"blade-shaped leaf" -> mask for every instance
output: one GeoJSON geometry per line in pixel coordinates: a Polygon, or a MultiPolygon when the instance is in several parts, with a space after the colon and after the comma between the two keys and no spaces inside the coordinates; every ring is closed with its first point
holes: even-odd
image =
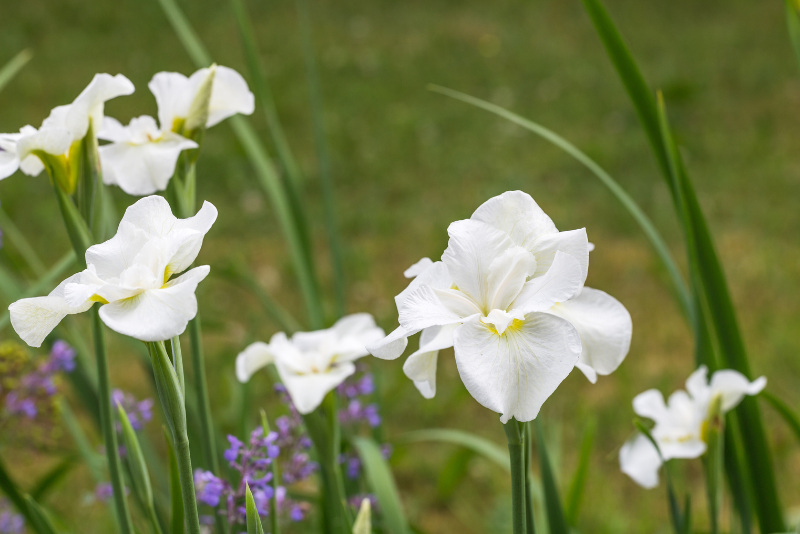
{"type": "Polygon", "coordinates": [[[510,466],[508,453],[506,449],[487,439],[467,432],[454,429],[428,429],[424,430],[414,431],[403,434],[396,439],[401,443],[409,443],[425,441],[432,441],[443,442],[467,448],[484,457],[506,470],[510,470],[510,466]]]}
{"type": "MultiPolygon", "coordinates": [[[[0,489],[8,498],[25,518],[27,522],[31,523],[33,519],[25,498],[9,475],[1,458],[0,460],[0,489]]],[[[38,531],[37,529],[37,534],[42,534],[38,531]]]]}
{"type": "Polygon", "coordinates": [[[566,500],[565,512],[567,520],[570,525],[575,526],[577,522],[579,509],[586,483],[594,440],[596,428],[596,424],[593,419],[589,421],[585,427],[581,444],[578,463],[575,473],[570,484],[566,500]]]}
{"type": "Polygon", "coordinates": [[[170,534],[184,534],[184,513],[182,493],[180,482],[179,470],[176,456],[169,430],[165,425],[163,431],[167,445],[169,460],[170,500],[171,505],[170,534]]]}
{"type": "Polygon", "coordinates": [[[788,31],[792,47],[797,60],[800,64],[800,3],[796,0],[785,0],[785,9],[788,31]]]}
{"type": "Polygon", "coordinates": [[[377,497],[385,525],[388,531],[394,534],[408,534],[410,530],[400,499],[394,478],[390,468],[383,456],[378,444],[370,438],[360,437],[355,437],[351,440],[364,466],[366,477],[370,487],[377,497]]]}
{"type": "Polygon", "coordinates": [[[0,69],[0,90],[2,90],[27,63],[32,57],[32,53],[26,49],[20,52],[0,69]]]}
{"type": "Polygon", "coordinates": [[[567,523],[561,503],[555,478],[547,451],[542,425],[538,417],[535,421],[535,425],[537,437],[537,447],[539,455],[541,477],[544,491],[544,498],[549,528],[551,534],[569,534],[569,527],[567,523]]]}
{"type": "Polygon", "coordinates": [[[47,514],[30,495],[26,495],[25,500],[30,513],[30,519],[31,525],[38,534],[58,534],[51,520],[47,514]]]}
{"type": "Polygon", "coordinates": [[[76,457],[73,455],[69,455],[59,462],[36,482],[30,492],[30,496],[35,500],[40,500],[44,497],[58,485],[72,469],[76,464],[76,457]]]}
{"type": "Polygon", "coordinates": [[[262,524],[257,509],[253,495],[248,484],[246,486],[246,512],[247,534],[264,534],[262,524]]]}
{"type": "Polygon", "coordinates": [[[800,440],[800,418],[796,412],[786,403],[771,393],[764,391],[759,395],[772,406],[784,420],[794,434],[797,439],[800,440]]]}
{"type": "Polygon", "coordinates": [[[146,463],[139,444],[137,436],[123,407],[119,405],[117,405],[118,413],[122,428],[122,436],[126,451],[126,457],[129,468],[132,483],[134,491],[142,504],[147,507],[153,507],[153,492],[146,463]]]}

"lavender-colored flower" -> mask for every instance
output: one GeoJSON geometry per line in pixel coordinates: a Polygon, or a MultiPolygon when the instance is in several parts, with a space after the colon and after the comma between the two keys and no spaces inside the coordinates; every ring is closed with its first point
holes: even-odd
{"type": "Polygon", "coordinates": [[[235,463],[239,455],[239,452],[243,444],[244,443],[234,436],[228,434],[227,438],[230,444],[230,448],[224,452],[224,459],[230,463],[235,463]]]}
{"type": "Polygon", "coordinates": [[[69,344],[62,340],[57,340],[53,345],[50,353],[51,363],[54,369],[63,372],[72,372],[75,368],[76,364],[75,363],[76,352],[69,344]]]}
{"type": "Polygon", "coordinates": [[[23,516],[14,512],[6,499],[0,499],[0,534],[22,534],[25,530],[25,522],[23,516]]]}
{"type": "Polygon", "coordinates": [[[197,500],[202,503],[214,507],[219,505],[221,497],[225,489],[225,483],[211,472],[198,469],[194,473],[194,481],[197,500]]]}
{"type": "MultiPolygon", "coordinates": [[[[153,417],[153,409],[154,403],[152,399],[148,398],[138,401],[134,396],[119,389],[114,389],[111,398],[112,405],[115,409],[118,405],[122,407],[126,413],[133,429],[137,431],[142,430],[147,422],[151,421],[153,417]]],[[[117,430],[121,432],[121,426],[118,422],[117,430]]]]}

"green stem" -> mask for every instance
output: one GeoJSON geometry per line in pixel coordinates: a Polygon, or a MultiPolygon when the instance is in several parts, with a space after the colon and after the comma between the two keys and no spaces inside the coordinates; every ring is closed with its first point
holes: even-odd
{"type": "Polygon", "coordinates": [[[170,341],[170,345],[173,363],[181,388],[181,389],[185,397],[185,381],[181,347],[180,342],[180,336],[174,336],[170,341]]]}
{"type": "Polygon", "coordinates": [[[532,451],[531,423],[521,423],[524,428],[524,448],[523,448],[525,464],[524,468],[525,476],[525,486],[526,534],[535,534],[535,530],[533,508],[533,501],[531,475],[532,451]]]}
{"type": "Polygon", "coordinates": [[[523,436],[518,423],[514,418],[503,425],[507,439],[510,459],[512,494],[513,528],[513,534],[525,534],[526,530],[526,503],[525,505],[526,489],[525,464],[523,446],[523,436]]]}
{"type": "Polygon", "coordinates": [[[200,318],[198,314],[189,324],[189,329],[191,341],[191,353],[195,387],[198,400],[203,441],[203,448],[205,463],[214,474],[219,475],[219,466],[216,451],[216,444],[214,438],[214,430],[210,406],[202,345],[202,335],[200,318]]]}
{"type": "Polygon", "coordinates": [[[113,495],[120,531],[124,534],[133,534],[134,532],[129,508],[125,497],[121,464],[119,456],[116,432],[111,409],[111,396],[109,370],[102,323],[99,316],[98,307],[94,306],[91,310],[97,368],[101,425],[104,441],[107,460],[113,491],[113,495]]]}

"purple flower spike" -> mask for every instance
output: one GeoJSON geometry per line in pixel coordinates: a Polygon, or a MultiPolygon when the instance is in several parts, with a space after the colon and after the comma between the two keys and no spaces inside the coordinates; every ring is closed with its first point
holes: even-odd
{"type": "Polygon", "coordinates": [[[234,436],[228,434],[227,438],[231,446],[231,447],[224,452],[224,456],[225,460],[231,463],[235,462],[239,455],[239,452],[244,443],[234,436]]]}
{"type": "Polygon", "coordinates": [[[196,497],[198,501],[209,506],[215,507],[219,505],[222,494],[225,489],[225,485],[223,481],[218,478],[210,472],[197,469],[194,474],[194,481],[196,492],[196,497]]]}

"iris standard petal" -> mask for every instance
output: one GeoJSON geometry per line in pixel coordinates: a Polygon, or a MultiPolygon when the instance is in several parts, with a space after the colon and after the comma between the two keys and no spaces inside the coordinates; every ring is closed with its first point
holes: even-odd
{"type": "Polygon", "coordinates": [[[249,115],[253,113],[255,105],[255,99],[244,78],[236,70],[223,66],[217,66],[212,88],[208,117],[206,127],[210,127],[235,114],[249,115]]]}
{"type": "Polygon", "coordinates": [[[662,393],[656,389],[651,389],[637,395],[633,400],[633,407],[634,411],[637,415],[651,419],[657,422],[665,420],[668,416],[668,410],[662,393]]]}
{"type": "Polygon", "coordinates": [[[173,131],[173,127],[176,119],[185,119],[194,97],[194,92],[189,90],[189,78],[182,74],[173,72],[160,72],[155,74],[147,86],[155,97],[158,107],[158,117],[161,129],[173,131]]]}
{"type": "Polygon", "coordinates": [[[434,263],[429,257],[424,257],[403,272],[405,278],[414,278],[420,274],[434,263]]]}
{"type": "Polygon", "coordinates": [[[555,305],[548,311],[569,321],[576,329],[580,335],[583,348],[579,362],[591,368],[601,375],[607,375],[617,369],[629,351],[632,333],[632,321],[629,313],[621,303],[603,291],[584,287],[580,294],[572,299],[555,305]]]}
{"type": "Polygon", "coordinates": [[[272,353],[268,344],[260,341],[251,344],[237,356],[235,365],[236,375],[239,382],[244,383],[248,382],[254,373],[275,361],[272,353]]]}
{"type": "Polygon", "coordinates": [[[549,234],[558,233],[557,229],[553,222],[539,206],[530,195],[521,191],[509,191],[487,201],[474,212],[471,219],[483,222],[506,233],[518,245],[530,250],[533,243],[543,236],[549,234]]]}
{"type": "Polygon", "coordinates": [[[323,373],[316,373],[300,374],[287,367],[282,359],[277,359],[275,363],[280,377],[298,411],[302,414],[308,414],[318,407],[327,393],[331,391],[344,381],[347,377],[353,374],[356,369],[354,364],[350,362],[340,363],[323,373]]]}
{"type": "Polygon", "coordinates": [[[649,439],[642,434],[637,434],[636,436],[624,444],[620,451],[619,456],[620,467],[623,473],[627,474],[638,484],[647,489],[651,489],[657,487],[659,482],[659,477],[658,472],[662,464],[658,451],[649,439]]]}
{"type": "Polygon", "coordinates": [[[721,395],[722,400],[721,407],[723,412],[729,411],[736,407],[746,395],[757,395],[765,388],[767,381],[766,377],[760,377],[751,382],[742,374],[734,370],[726,369],[717,371],[711,376],[710,387],[712,395],[721,395]]]}
{"type": "Polygon", "coordinates": [[[482,405],[501,414],[503,424],[513,417],[522,422],[529,421],[535,418],[544,402],[568,375],[578,360],[581,348],[579,335],[567,321],[549,314],[541,313],[529,313],[523,321],[508,328],[503,335],[498,335],[495,330],[482,323],[479,317],[472,317],[454,331],[455,358],[462,380],[470,393],[482,405]]]}
{"type": "Polygon", "coordinates": [[[525,312],[538,312],[549,311],[555,304],[567,301],[575,296],[580,289],[582,282],[582,276],[579,263],[570,255],[559,251],[555,253],[555,258],[547,272],[543,275],[526,282],[521,291],[514,301],[511,307],[515,310],[521,310],[525,312]]]}
{"type": "Polygon", "coordinates": [[[534,276],[540,276],[546,272],[555,258],[558,251],[571,255],[577,260],[581,268],[582,277],[581,286],[584,283],[588,272],[589,254],[588,238],[584,228],[544,235],[534,243],[531,251],[537,259],[537,270],[534,276]]]}
{"type": "Polygon", "coordinates": [[[100,129],[103,121],[104,103],[119,96],[132,94],[135,89],[131,81],[121,74],[113,76],[104,73],[96,74],[90,83],[71,104],[65,117],[65,125],[70,131],[75,142],[86,136],[90,119],[94,122],[94,128],[100,129]]]}

